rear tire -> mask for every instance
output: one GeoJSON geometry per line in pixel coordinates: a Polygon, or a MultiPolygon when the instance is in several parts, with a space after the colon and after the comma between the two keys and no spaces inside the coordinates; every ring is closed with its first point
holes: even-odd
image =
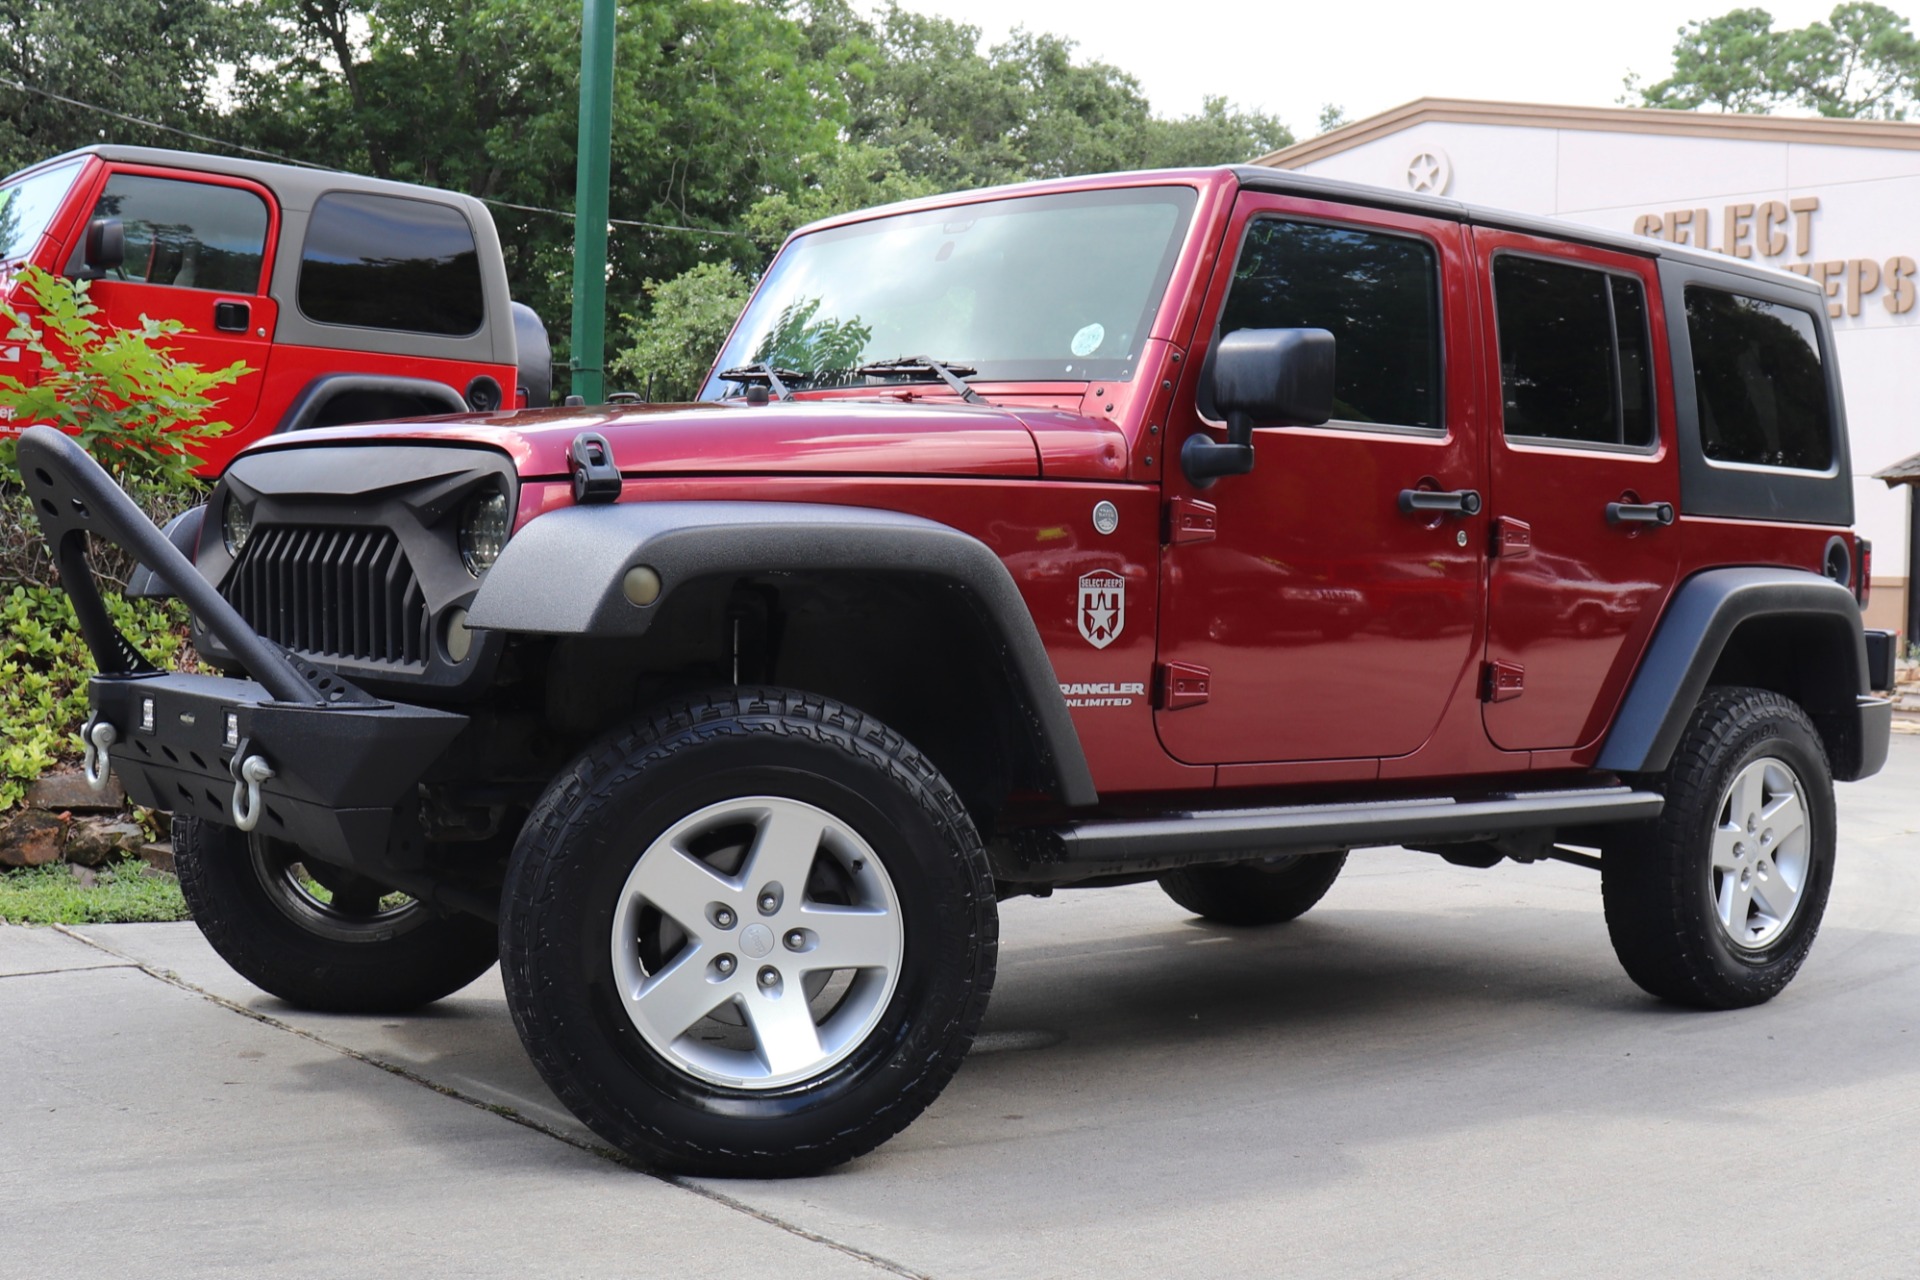
{"type": "Polygon", "coordinates": [[[1279,855],[1253,862],[1221,866],[1192,867],[1162,874],[1159,885],[1176,903],[1211,921],[1238,926],[1270,925],[1293,920],[1317,904],[1330,889],[1344,866],[1346,852],[1317,854],[1279,855]]]}
{"type": "Polygon", "coordinates": [[[443,914],[415,900],[394,901],[384,887],[354,873],[303,861],[300,851],[285,843],[190,817],[176,817],[172,829],[176,870],[191,916],[215,951],[241,976],[271,994],[307,1010],[350,1013],[393,1013],[416,1009],[465,987],[495,963],[497,942],[492,924],[474,917],[443,914]]]}
{"type": "Polygon", "coordinates": [[[1761,1004],[1781,991],[1799,970],[1817,934],[1830,889],[1835,852],[1835,813],[1830,766],[1820,737],[1805,711],[1781,694],[1755,688],[1719,687],[1707,690],[1658,785],[1667,801],[1656,820],[1624,829],[1602,849],[1602,894],[1609,935],[1630,978],[1660,999],[1700,1008],[1727,1009],[1761,1004]]]}

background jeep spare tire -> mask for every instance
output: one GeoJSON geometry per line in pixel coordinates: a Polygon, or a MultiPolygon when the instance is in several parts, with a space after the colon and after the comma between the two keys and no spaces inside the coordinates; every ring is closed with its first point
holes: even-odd
{"type": "Polygon", "coordinates": [[[608,1142],[650,1164],[701,1174],[792,1174],[822,1169],[868,1151],[912,1121],[941,1091],[972,1043],[993,981],[998,921],[985,854],[966,810],[943,778],[917,751],[876,720],[829,700],[780,689],[741,689],[692,700],[616,733],[582,756],[550,786],[524,828],[510,866],[501,929],[503,973],[513,1019],[537,1068],[562,1101],[608,1142]]]}

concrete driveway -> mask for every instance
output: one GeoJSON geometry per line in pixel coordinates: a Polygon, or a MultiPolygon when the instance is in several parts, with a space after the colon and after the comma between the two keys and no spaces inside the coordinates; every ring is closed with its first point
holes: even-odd
{"type": "Polygon", "coordinates": [[[1402,850],[1357,853],[1327,901],[1295,925],[1242,933],[1196,923],[1149,886],[1005,903],[999,983],[979,1047],[931,1112],[878,1152],[826,1176],[788,1182],[665,1181],[614,1163],[551,1097],[521,1054],[494,974],[421,1017],[373,1020],[296,1012],[233,976],[187,924],[0,932],[0,1275],[812,1277],[1605,1276],[1912,1276],[1920,1256],[1920,737],[1897,737],[1887,772],[1841,791],[1841,858],[1827,921],[1807,967],[1783,996],[1761,1009],[1716,1015],[1673,1011],[1642,996],[1619,971],[1607,941],[1594,874],[1559,864],[1471,872],[1402,850]]]}

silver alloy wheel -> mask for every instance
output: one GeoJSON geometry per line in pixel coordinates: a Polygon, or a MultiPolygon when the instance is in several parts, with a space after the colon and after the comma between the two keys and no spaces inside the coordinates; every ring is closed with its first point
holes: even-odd
{"type": "Polygon", "coordinates": [[[818,1076],[852,1053],[878,1024],[893,994],[904,954],[904,928],[892,881],[866,841],[848,825],[819,807],[790,799],[762,796],[725,800],[688,815],[657,837],[637,861],[618,897],[610,940],[613,969],[626,1014],[649,1047],[676,1068],[709,1083],[751,1090],[776,1089],[818,1076]]]}
{"type": "Polygon", "coordinates": [[[1735,775],[1722,798],[1712,839],[1711,872],[1716,917],[1727,939],[1741,950],[1758,951],[1774,943],[1795,917],[1811,868],[1812,833],[1802,783],[1791,767],[1776,757],[1762,757],[1747,764],[1735,775]]]}
{"type": "Polygon", "coordinates": [[[257,877],[273,905],[309,933],[341,942],[379,942],[407,932],[429,918],[426,908],[410,897],[400,902],[389,902],[396,895],[355,873],[324,868],[318,876],[300,860],[300,852],[290,844],[255,834],[248,837],[248,849],[257,877]],[[309,881],[327,891],[325,897],[314,894],[309,881]]]}

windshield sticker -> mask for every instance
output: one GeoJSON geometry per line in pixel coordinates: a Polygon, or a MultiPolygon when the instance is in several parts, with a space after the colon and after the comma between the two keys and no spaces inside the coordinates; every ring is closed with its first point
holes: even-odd
{"type": "Polygon", "coordinates": [[[1105,649],[1122,633],[1125,617],[1125,580],[1118,574],[1108,571],[1095,571],[1081,576],[1078,585],[1078,628],[1082,636],[1096,649],[1105,649]]]}
{"type": "Polygon", "coordinates": [[[1071,343],[1071,350],[1074,355],[1082,357],[1090,356],[1098,350],[1104,340],[1105,332],[1103,325],[1096,322],[1083,327],[1074,336],[1071,343]]]}

